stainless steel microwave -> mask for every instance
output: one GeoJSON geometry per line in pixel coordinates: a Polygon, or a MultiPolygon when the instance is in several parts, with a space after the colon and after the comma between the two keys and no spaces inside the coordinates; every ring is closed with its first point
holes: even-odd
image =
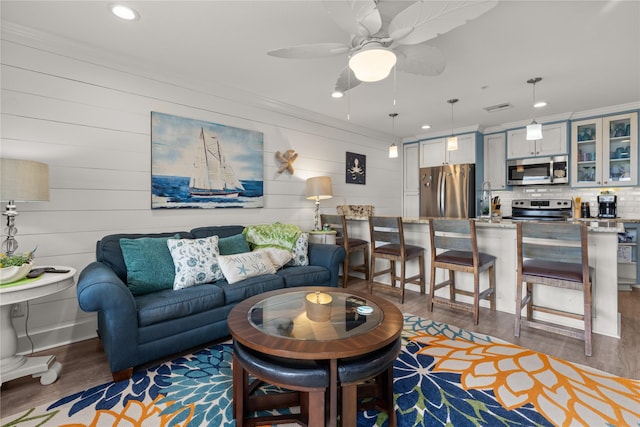
{"type": "Polygon", "coordinates": [[[562,155],[563,156],[541,157],[518,159],[511,159],[507,161],[507,185],[517,185],[564,184],[568,184],[568,156],[562,155]]]}

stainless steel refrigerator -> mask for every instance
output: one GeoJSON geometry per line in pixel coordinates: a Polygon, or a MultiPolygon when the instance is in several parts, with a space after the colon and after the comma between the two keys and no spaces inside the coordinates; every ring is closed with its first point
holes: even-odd
{"type": "Polygon", "coordinates": [[[475,164],[455,164],[420,169],[420,216],[433,217],[462,218],[475,218],[475,164]]]}

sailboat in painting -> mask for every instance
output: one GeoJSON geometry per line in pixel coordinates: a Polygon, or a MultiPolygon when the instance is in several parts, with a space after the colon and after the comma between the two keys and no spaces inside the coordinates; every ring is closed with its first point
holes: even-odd
{"type": "Polygon", "coordinates": [[[199,197],[225,197],[230,198],[237,197],[245,189],[224,157],[220,143],[217,136],[206,135],[204,130],[201,126],[200,138],[201,146],[193,164],[193,170],[190,178],[189,191],[192,196],[199,197]]]}

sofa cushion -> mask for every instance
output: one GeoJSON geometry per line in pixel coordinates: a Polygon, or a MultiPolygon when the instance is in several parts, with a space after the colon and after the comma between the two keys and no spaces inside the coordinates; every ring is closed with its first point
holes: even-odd
{"type": "Polygon", "coordinates": [[[232,284],[245,279],[262,275],[275,273],[276,270],[266,252],[262,251],[254,251],[245,253],[223,256],[218,256],[218,262],[224,276],[228,283],[232,284]]]}
{"type": "Polygon", "coordinates": [[[267,248],[255,249],[258,251],[266,253],[274,268],[277,270],[281,268],[291,260],[293,256],[292,252],[282,249],[269,247],[267,248]]]}
{"type": "Polygon", "coordinates": [[[208,237],[216,235],[220,238],[228,237],[243,233],[244,226],[238,225],[225,225],[223,226],[211,226],[201,227],[195,228],[190,231],[194,238],[199,238],[208,237]]]}
{"type": "Polygon", "coordinates": [[[215,286],[219,286],[224,291],[226,304],[236,304],[252,296],[265,292],[285,288],[285,283],[283,278],[278,275],[272,274],[263,275],[242,280],[233,284],[229,284],[226,280],[217,281],[215,286]]]}
{"type": "Polygon", "coordinates": [[[173,259],[167,245],[167,241],[170,237],[159,237],[155,238],[147,237],[142,237],[137,239],[132,239],[124,238],[120,239],[120,244],[127,271],[127,284],[133,295],[139,295],[164,289],[172,289],[175,275],[173,259]]]}
{"type": "Polygon", "coordinates": [[[292,252],[293,258],[289,261],[288,265],[295,266],[305,266],[309,264],[308,251],[308,241],[309,233],[303,231],[298,238],[292,252]]]}
{"type": "Polygon", "coordinates": [[[223,290],[218,286],[211,284],[206,284],[182,289],[178,292],[171,289],[147,294],[136,297],[136,302],[138,309],[138,318],[139,326],[146,326],[157,323],[188,316],[225,305],[225,296],[223,290]]]}
{"type": "Polygon", "coordinates": [[[107,235],[97,242],[96,247],[96,261],[104,263],[111,268],[122,281],[126,283],[127,275],[127,270],[120,244],[121,238],[134,239],[145,237],[155,238],[160,237],[173,237],[177,234],[182,238],[192,238],[193,236],[188,232],[181,231],[181,232],[154,233],[144,234],[117,234],[107,235]]]}
{"type": "Polygon", "coordinates": [[[218,243],[219,250],[221,255],[229,255],[248,252],[250,251],[250,247],[246,240],[245,236],[242,234],[238,234],[236,235],[227,237],[219,238],[218,243]]]}
{"type": "Polygon", "coordinates": [[[301,286],[315,286],[322,285],[330,281],[331,277],[330,271],[323,267],[310,265],[306,266],[286,267],[278,271],[276,274],[284,278],[285,282],[285,286],[286,288],[301,286]]]}
{"type": "Polygon", "coordinates": [[[218,263],[219,250],[218,247],[218,236],[209,236],[211,237],[192,239],[168,239],[167,243],[175,266],[175,277],[173,285],[173,290],[178,290],[200,284],[214,282],[223,278],[222,272],[218,263]]]}

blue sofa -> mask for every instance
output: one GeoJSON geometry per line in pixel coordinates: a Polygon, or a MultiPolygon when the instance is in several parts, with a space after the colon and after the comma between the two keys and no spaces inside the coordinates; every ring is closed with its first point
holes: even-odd
{"type": "Polygon", "coordinates": [[[243,231],[243,225],[200,227],[187,232],[177,232],[150,234],[116,234],[106,236],[96,243],[96,260],[81,271],[77,286],[77,296],[81,309],[88,312],[98,312],[98,333],[101,340],[115,381],[130,378],[134,367],[230,336],[226,319],[231,309],[244,299],[263,292],[289,287],[306,286],[338,286],[339,268],[346,254],[341,246],[310,243],[308,251],[309,266],[286,266],[275,273],[249,278],[231,285],[224,280],[178,290],[168,289],[141,295],[134,295],[127,286],[127,270],[120,245],[120,238],[135,239],[143,237],[172,237],[178,234],[182,238],[199,238],[217,235],[221,238],[237,235],[243,231]]]}

